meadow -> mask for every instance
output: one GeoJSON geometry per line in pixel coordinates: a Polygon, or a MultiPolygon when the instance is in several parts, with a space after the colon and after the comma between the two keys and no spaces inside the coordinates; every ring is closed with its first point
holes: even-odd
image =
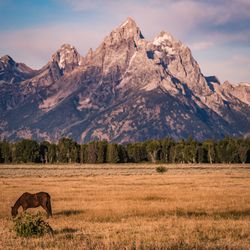
{"type": "Polygon", "coordinates": [[[250,249],[250,165],[244,164],[235,165],[215,164],[195,164],[164,165],[168,170],[165,174],[160,174],[155,171],[156,164],[90,164],[82,165],[0,165],[0,249],[161,249],[250,249]],[[11,229],[13,225],[10,215],[10,208],[23,192],[34,192],[45,191],[51,194],[52,200],[53,217],[47,219],[42,208],[29,210],[30,213],[42,212],[44,216],[54,230],[54,235],[48,235],[41,237],[23,238],[17,237],[11,229]]]}

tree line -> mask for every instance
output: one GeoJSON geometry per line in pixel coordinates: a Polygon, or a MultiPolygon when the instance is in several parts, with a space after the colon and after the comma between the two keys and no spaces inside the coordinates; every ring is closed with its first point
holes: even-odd
{"type": "Polygon", "coordinates": [[[159,140],[150,140],[143,142],[139,142],[124,144],[109,143],[106,141],[94,141],[84,144],[80,144],[69,138],[62,138],[56,143],[51,143],[47,141],[39,143],[33,140],[25,139],[16,142],[0,141],[0,163],[43,163],[47,164],[60,163],[138,163],[142,162],[183,163],[250,163],[250,139],[234,138],[227,137],[219,141],[211,140],[207,140],[199,142],[191,138],[184,140],[176,141],[171,138],[167,138],[159,140]]]}

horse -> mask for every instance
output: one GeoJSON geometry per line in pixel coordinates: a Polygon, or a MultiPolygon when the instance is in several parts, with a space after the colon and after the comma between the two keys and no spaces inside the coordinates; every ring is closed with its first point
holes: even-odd
{"type": "Polygon", "coordinates": [[[51,199],[49,194],[45,192],[41,192],[33,194],[26,192],[22,194],[15,203],[13,207],[11,207],[11,214],[14,219],[18,214],[18,209],[21,205],[23,209],[23,211],[25,211],[29,208],[35,208],[41,206],[47,213],[47,217],[52,216],[51,199]]]}

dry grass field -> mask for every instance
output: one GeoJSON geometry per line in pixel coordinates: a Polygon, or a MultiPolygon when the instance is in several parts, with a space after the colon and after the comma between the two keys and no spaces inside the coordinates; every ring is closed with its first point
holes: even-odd
{"type": "MultiPolygon", "coordinates": [[[[155,172],[156,165],[146,164],[125,164],[120,165],[51,165],[46,167],[39,165],[0,165],[0,249],[151,249],[250,249],[250,165],[166,165],[168,171],[162,175],[155,172]],[[54,236],[49,235],[39,238],[19,238],[11,230],[13,223],[10,217],[10,207],[21,194],[26,191],[33,193],[41,191],[50,192],[52,199],[53,217],[47,220],[54,230],[54,236]]],[[[31,214],[43,209],[30,209],[31,214]]]]}

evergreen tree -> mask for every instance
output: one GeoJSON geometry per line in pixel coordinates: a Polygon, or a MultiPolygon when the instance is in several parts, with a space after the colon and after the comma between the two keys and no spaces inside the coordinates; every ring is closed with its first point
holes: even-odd
{"type": "Polygon", "coordinates": [[[97,162],[100,163],[104,163],[106,162],[107,146],[108,145],[107,141],[103,140],[105,141],[101,141],[97,143],[98,150],[97,157],[97,162]]]}
{"type": "Polygon", "coordinates": [[[4,163],[4,159],[2,155],[2,143],[0,140],[0,163],[4,163]]]}
{"type": "Polygon", "coordinates": [[[216,143],[212,140],[208,140],[204,141],[202,145],[205,150],[206,150],[207,154],[207,158],[209,163],[211,164],[216,162],[216,143]]]}
{"type": "Polygon", "coordinates": [[[248,139],[242,140],[244,139],[239,139],[237,142],[238,153],[239,157],[241,163],[246,163],[247,161],[248,156],[250,153],[250,140],[248,139]]]}
{"type": "Polygon", "coordinates": [[[11,143],[10,143],[5,140],[1,143],[1,156],[2,160],[0,160],[4,163],[11,163],[12,161],[12,147],[11,143]]]}
{"type": "Polygon", "coordinates": [[[40,162],[39,144],[35,141],[27,139],[24,139],[16,143],[16,158],[18,163],[23,163],[40,162]]]}
{"type": "Polygon", "coordinates": [[[48,145],[48,163],[52,163],[51,164],[59,162],[58,155],[58,146],[55,144],[51,143],[49,144],[48,145]]]}
{"type": "Polygon", "coordinates": [[[197,159],[198,163],[205,163],[209,162],[207,160],[207,150],[204,148],[202,144],[199,144],[197,150],[197,159]]]}
{"type": "Polygon", "coordinates": [[[17,159],[16,148],[16,143],[12,143],[11,146],[11,155],[12,161],[10,162],[14,163],[17,163],[17,159]]]}
{"type": "Polygon", "coordinates": [[[145,143],[146,145],[146,150],[148,155],[148,159],[152,162],[154,163],[158,161],[159,161],[160,157],[158,156],[160,156],[161,146],[160,142],[156,140],[150,140],[145,143]]]}
{"type": "Polygon", "coordinates": [[[120,159],[119,162],[124,163],[130,162],[129,161],[129,159],[127,151],[125,146],[121,145],[118,145],[119,159],[120,159]]]}
{"type": "Polygon", "coordinates": [[[186,142],[184,145],[184,150],[183,148],[184,156],[184,162],[187,163],[196,163],[197,161],[197,152],[198,146],[196,141],[195,141],[190,137],[186,142]]]}
{"type": "Polygon", "coordinates": [[[47,164],[49,161],[48,155],[48,151],[50,146],[50,143],[47,141],[43,141],[45,142],[40,143],[40,156],[41,162],[47,164]]]}
{"type": "Polygon", "coordinates": [[[98,161],[98,143],[94,141],[92,142],[90,142],[87,146],[87,163],[97,163],[98,161]]]}
{"type": "Polygon", "coordinates": [[[173,162],[180,163],[184,163],[185,161],[185,151],[184,153],[185,147],[185,141],[183,140],[179,141],[181,142],[176,143],[175,147],[174,148],[174,155],[173,162]]]}
{"type": "Polygon", "coordinates": [[[138,163],[139,162],[146,161],[147,159],[147,157],[146,144],[140,143],[131,143],[133,144],[128,144],[126,148],[127,150],[127,154],[130,162],[138,163]]]}
{"type": "Polygon", "coordinates": [[[219,162],[222,163],[234,163],[239,162],[239,159],[237,146],[234,139],[231,139],[227,137],[222,140],[221,140],[217,143],[216,150],[219,162]]]}
{"type": "Polygon", "coordinates": [[[119,156],[118,145],[116,144],[108,144],[107,149],[107,162],[110,163],[118,163],[120,159],[119,156]]]}
{"type": "Polygon", "coordinates": [[[59,162],[64,163],[75,163],[80,161],[79,158],[79,152],[80,150],[78,145],[76,142],[69,138],[63,138],[59,140],[58,145],[58,158],[59,162]]]}
{"type": "Polygon", "coordinates": [[[88,145],[84,144],[83,144],[81,145],[80,146],[80,163],[87,163],[88,159],[87,148],[88,150],[88,145]]]}
{"type": "Polygon", "coordinates": [[[170,138],[166,138],[161,141],[161,152],[160,161],[168,163],[171,162],[171,155],[170,157],[171,151],[171,147],[175,146],[174,145],[174,141],[170,138]]]}

